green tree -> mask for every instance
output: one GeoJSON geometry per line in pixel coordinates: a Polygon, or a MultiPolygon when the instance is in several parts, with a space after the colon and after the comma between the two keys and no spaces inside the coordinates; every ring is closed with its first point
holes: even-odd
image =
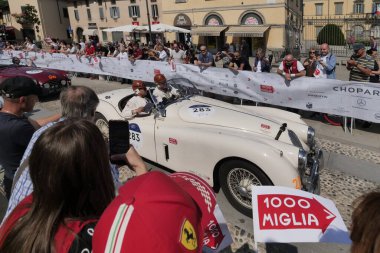
{"type": "Polygon", "coordinates": [[[330,45],[345,45],[345,41],[344,36],[341,30],[337,25],[331,24],[327,24],[327,25],[323,27],[321,31],[319,33],[317,39],[318,44],[321,44],[326,43],[330,45]]]}
{"type": "Polygon", "coordinates": [[[11,15],[14,17],[15,17],[17,23],[19,23],[23,25],[26,24],[30,24],[34,25],[35,24],[40,25],[40,21],[38,15],[37,16],[37,11],[34,6],[28,4],[23,8],[23,12],[21,13],[15,13],[11,15]]]}
{"type": "Polygon", "coordinates": [[[10,6],[9,5],[7,0],[0,0],[0,9],[10,6]]]}

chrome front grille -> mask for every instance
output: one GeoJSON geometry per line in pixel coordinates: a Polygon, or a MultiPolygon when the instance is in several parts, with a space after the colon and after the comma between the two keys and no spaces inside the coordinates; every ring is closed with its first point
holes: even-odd
{"type": "Polygon", "coordinates": [[[291,141],[293,145],[299,148],[303,148],[302,144],[297,135],[292,130],[288,129],[288,134],[291,141]]]}

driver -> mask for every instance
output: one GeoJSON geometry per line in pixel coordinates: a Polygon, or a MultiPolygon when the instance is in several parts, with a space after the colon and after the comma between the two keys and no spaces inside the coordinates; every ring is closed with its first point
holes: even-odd
{"type": "Polygon", "coordinates": [[[20,59],[17,57],[12,57],[12,61],[13,65],[20,65],[20,59]]]}
{"type": "Polygon", "coordinates": [[[158,103],[162,102],[164,98],[169,99],[173,97],[178,97],[179,95],[178,91],[167,84],[167,80],[165,76],[162,74],[156,74],[154,77],[154,81],[157,86],[154,90],[153,93],[153,94],[157,100],[158,103]]]}
{"type": "Polygon", "coordinates": [[[135,93],[135,97],[134,95],[127,103],[122,112],[122,116],[126,118],[131,118],[135,116],[140,114],[144,114],[144,108],[149,102],[149,101],[146,97],[147,93],[147,89],[142,80],[134,80],[132,84],[132,88],[135,93]]]}

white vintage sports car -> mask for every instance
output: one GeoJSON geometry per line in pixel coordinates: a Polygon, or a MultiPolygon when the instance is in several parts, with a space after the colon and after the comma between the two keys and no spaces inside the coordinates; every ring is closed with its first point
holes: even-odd
{"type": "MultiPolygon", "coordinates": [[[[146,159],[173,171],[186,171],[196,174],[206,180],[217,192],[221,187],[230,203],[238,210],[248,216],[252,216],[251,197],[251,185],[274,185],[285,186],[304,190],[319,194],[319,171],[323,165],[323,153],[315,144],[315,130],[304,123],[297,114],[269,107],[245,106],[235,105],[202,96],[188,79],[172,79],[167,82],[181,93],[181,97],[157,103],[152,94],[152,88],[148,89],[150,98],[154,106],[150,106],[150,114],[129,120],[130,130],[130,140],[141,156],[146,159]]],[[[131,88],[125,88],[104,93],[99,95],[100,101],[96,115],[96,124],[104,134],[108,135],[108,120],[122,119],[121,112],[126,103],[134,94],[131,88]]]]}

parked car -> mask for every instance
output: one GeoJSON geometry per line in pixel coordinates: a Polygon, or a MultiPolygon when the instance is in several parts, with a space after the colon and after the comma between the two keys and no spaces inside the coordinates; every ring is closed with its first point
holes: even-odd
{"type": "MultiPolygon", "coordinates": [[[[225,102],[202,96],[188,79],[174,79],[167,82],[181,93],[181,97],[157,104],[152,94],[153,88],[148,89],[150,98],[154,105],[149,115],[129,119],[130,141],[142,156],[146,159],[173,171],[186,171],[196,174],[206,180],[217,191],[222,188],[227,198],[236,209],[248,216],[252,216],[251,193],[251,185],[274,185],[285,186],[304,190],[319,194],[319,172],[323,164],[323,152],[317,146],[315,142],[315,130],[310,127],[296,114],[273,108],[265,107],[233,105],[225,102]]],[[[100,102],[95,116],[97,125],[107,138],[108,132],[108,121],[116,119],[122,120],[121,112],[127,102],[134,94],[131,88],[125,88],[104,93],[99,95],[100,102]]]]}
{"type": "Polygon", "coordinates": [[[48,69],[44,68],[34,67],[23,65],[11,64],[13,65],[0,65],[0,83],[4,80],[10,77],[19,76],[23,76],[28,77],[34,80],[38,84],[39,84],[42,90],[41,97],[45,97],[59,94],[62,89],[71,85],[71,81],[69,73],[65,71],[61,70],[48,69]]]}

